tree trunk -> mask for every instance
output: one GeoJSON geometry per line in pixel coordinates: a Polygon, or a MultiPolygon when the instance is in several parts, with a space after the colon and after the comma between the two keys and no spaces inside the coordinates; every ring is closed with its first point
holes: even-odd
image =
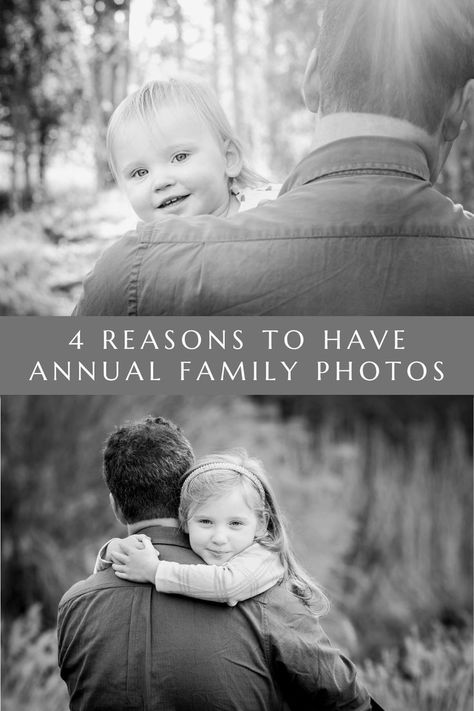
{"type": "Polygon", "coordinates": [[[242,107],[240,87],[240,59],[238,49],[238,37],[237,39],[238,30],[236,20],[238,0],[224,0],[224,21],[231,63],[230,70],[231,81],[233,100],[233,105],[234,125],[239,136],[242,132],[242,107]]]}
{"type": "Polygon", "coordinates": [[[221,0],[214,0],[212,22],[212,54],[213,58],[212,71],[212,85],[214,90],[218,96],[220,95],[221,83],[220,79],[221,75],[220,69],[221,67],[221,54],[222,56],[221,45],[220,30],[222,21],[221,0]]]}
{"type": "Polygon", "coordinates": [[[31,178],[31,173],[32,143],[30,131],[28,128],[24,131],[23,142],[23,148],[22,153],[24,177],[24,185],[22,193],[22,209],[27,210],[31,209],[34,200],[32,183],[31,178]]]}
{"type": "Polygon", "coordinates": [[[119,24],[115,21],[115,12],[117,8],[112,4],[105,10],[97,15],[97,20],[94,26],[94,46],[92,63],[93,117],[95,128],[95,136],[94,155],[96,170],[96,183],[99,190],[110,186],[111,178],[107,163],[105,144],[107,125],[114,108],[126,96],[129,69],[128,42],[130,11],[130,0],[125,0],[119,10],[125,14],[125,21],[119,24]]]}
{"type": "MultiPolygon", "coordinates": [[[[278,112],[273,109],[276,103],[272,96],[275,85],[275,77],[276,55],[275,50],[277,29],[276,16],[277,11],[276,0],[272,0],[267,7],[267,48],[265,64],[265,77],[264,81],[267,93],[265,111],[265,120],[267,139],[268,152],[269,158],[274,154],[276,148],[279,144],[279,127],[278,112]]],[[[268,163],[271,164],[271,159],[268,163]]]]}
{"type": "Polygon", "coordinates": [[[16,132],[14,130],[12,141],[12,147],[10,171],[10,198],[9,209],[14,214],[18,212],[20,207],[20,204],[18,192],[18,172],[19,150],[16,132]]]}

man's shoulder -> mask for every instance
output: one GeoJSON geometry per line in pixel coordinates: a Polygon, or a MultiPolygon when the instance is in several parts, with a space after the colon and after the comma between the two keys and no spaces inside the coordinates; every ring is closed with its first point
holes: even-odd
{"type": "Polygon", "coordinates": [[[139,243],[140,225],[134,230],[130,230],[120,236],[103,251],[94,268],[95,270],[98,266],[104,270],[113,273],[116,268],[121,269],[125,257],[128,266],[135,258],[139,243]]]}
{"type": "Polygon", "coordinates": [[[133,586],[135,584],[119,579],[114,573],[111,567],[92,575],[85,579],[79,581],[72,585],[63,595],[59,603],[59,609],[76,600],[82,597],[90,594],[94,594],[102,590],[108,590],[118,588],[125,588],[133,586]]]}
{"type": "Polygon", "coordinates": [[[303,620],[309,617],[315,617],[307,604],[290,590],[286,582],[283,581],[278,583],[266,591],[255,597],[241,604],[251,603],[260,605],[267,615],[273,618],[284,620],[294,616],[301,616],[303,620]]]}
{"type": "Polygon", "coordinates": [[[127,286],[140,258],[138,232],[134,230],[126,233],[105,249],[84,281],[83,294],[73,313],[74,316],[93,315],[127,315],[129,307],[128,299],[129,295],[127,286]],[[120,291],[116,289],[117,284],[126,286],[120,291]]]}

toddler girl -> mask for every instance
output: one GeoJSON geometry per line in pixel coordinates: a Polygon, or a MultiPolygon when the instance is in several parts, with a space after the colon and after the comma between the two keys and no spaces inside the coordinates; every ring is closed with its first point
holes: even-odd
{"type": "Polygon", "coordinates": [[[234,605],[238,602],[263,592],[281,580],[317,614],[327,612],[328,599],[297,562],[291,550],[280,510],[265,474],[258,461],[244,455],[222,454],[203,459],[186,474],[182,487],[179,512],[180,526],[188,533],[191,547],[207,564],[188,565],[159,560],[159,554],[146,536],[136,535],[108,546],[107,553],[114,561],[113,568],[119,577],[140,582],[153,582],[159,592],[180,594],[234,605]]]}
{"type": "MultiPolygon", "coordinates": [[[[122,188],[139,218],[147,223],[168,215],[191,216],[203,214],[226,216],[236,213],[241,205],[237,196],[246,187],[255,188],[269,183],[245,165],[241,143],[235,135],[216,97],[210,88],[196,81],[172,79],[168,81],[151,81],[122,101],[113,113],[109,123],[106,142],[109,165],[118,185],[122,188]]],[[[262,196],[273,197],[270,193],[264,192],[262,196]]]]}

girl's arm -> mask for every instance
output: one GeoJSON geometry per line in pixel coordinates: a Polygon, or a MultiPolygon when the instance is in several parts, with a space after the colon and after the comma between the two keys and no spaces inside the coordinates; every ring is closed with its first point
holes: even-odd
{"type": "Polygon", "coordinates": [[[132,548],[126,553],[116,553],[113,558],[120,563],[114,563],[113,567],[117,575],[125,579],[140,581],[148,580],[154,583],[157,591],[184,595],[210,601],[226,603],[231,606],[265,591],[278,582],[284,576],[284,569],[280,561],[278,553],[256,543],[232,558],[229,562],[221,566],[201,564],[192,565],[158,560],[156,551],[149,540],[142,549],[132,548]]]}

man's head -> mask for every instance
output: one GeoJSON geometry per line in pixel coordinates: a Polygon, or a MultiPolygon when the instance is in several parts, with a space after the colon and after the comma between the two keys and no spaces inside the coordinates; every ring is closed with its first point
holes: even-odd
{"type": "Polygon", "coordinates": [[[177,518],[178,514],[181,477],[194,461],[194,455],[190,444],[178,426],[163,418],[148,417],[143,420],[125,425],[111,434],[107,440],[104,452],[104,477],[115,503],[125,522],[129,523],[156,518],[177,518]]]}
{"type": "Polygon", "coordinates": [[[470,0],[327,0],[320,33],[318,49],[310,59],[305,80],[305,96],[309,110],[319,110],[321,116],[336,113],[378,114],[406,120],[432,135],[440,131],[445,141],[454,141],[462,122],[462,116],[474,82],[474,2],[470,0]]]}

